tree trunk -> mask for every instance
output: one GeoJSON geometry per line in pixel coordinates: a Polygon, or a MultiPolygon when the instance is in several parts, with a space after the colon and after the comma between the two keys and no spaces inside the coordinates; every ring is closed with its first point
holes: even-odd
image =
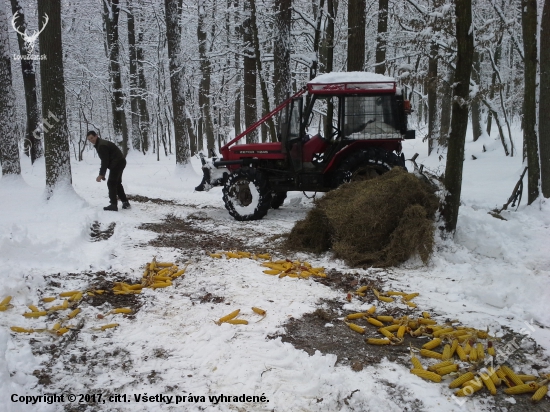
{"type": "Polygon", "coordinates": [[[144,154],[149,150],[150,117],[147,105],[147,101],[146,97],[148,93],[147,91],[147,87],[144,73],[143,64],[144,59],[143,50],[140,45],[143,44],[143,34],[140,30],[138,33],[138,41],[136,45],[137,68],[138,78],[139,107],[140,125],[141,146],[144,154]]]}
{"type": "MultiPolygon", "coordinates": [[[[27,120],[25,136],[25,152],[30,156],[32,164],[38,158],[43,156],[42,140],[38,138],[34,135],[39,135],[39,122],[40,115],[38,106],[36,80],[36,74],[33,60],[25,60],[21,59],[21,66],[25,96],[27,120]]],[[[11,0],[12,14],[18,13],[16,24],[20,32],[25,32],[27,28],[24,12],[19,0],[11,0]]],[[[20,55],[27,55],[30,51],[26,49],[22,35],[17,36],[20,55]]],[[[42,24],[42,19],[38,22],[42,24]]]]}
{"type": "Polygon", "coordinates": [[[335,27],[335,23],[337,14],[338,4],[338,0],[327,0],[328,16],[326,35],[326,73],[329,73],[333,71],[333,66],[335,27]]]}
{"type": "MultiPolygon", "coordinates": [[[[198,18],[197,33],[199,53],[201,77],[199,87],[199,105],[205,130],[208,156],[212,156],[210,150],[215,148],[214,128],[210,109],[211,107],[210,94],[211,72],[211,63],[206,54],[207,50],[207,35],[205,18],[206,14],[204,7],[204,0],[198,2],[198,18]]],[[[203,139],[202,134],[198,138],[203,139]]]]}
{"type": "Polygon", "coordinates": [[[130,93],[131,117],[131,137],[132,145],[135,150],[141,150],[140,123],[140,114],[138,86],[137,61],[135,26],[135,20],[133,12],[133,7],[132,0],[127,0],[128,13],[127,14],[128,43],[129,57],[129,71],[130,93]]]}
{"type": "Polygon", "coordinates": [[[290,58],[291,47],[290,42],[291,14],[292,0],[275,0],[275,9],[276,13],[275,22],[274,45],[274,73],[273,77],[274,87],[274,96],[275,104],[277,105],[284,101],[291,89],[290,58]]]}
{"type": "Polygon", "coordinates": [[[103,20],[109,59],[109,72],[111,87],[111,102],[113,117],[113,127],[115,135],[115,141],[121,145],[122,153],[126,156],[128,149],[128,131],[124,107],[124,96],[123,92],[119,59],[120,50],[119,39],[119,21],[120,9],[119,0],[103,0],[103,20]]]}
{"type": "Polygon", "coordinates": [[[179,20],[181,9],[178,9],[178,0],[165,0],[166,32],[168,47],[168,52],[171,90],[174,120],[175,149],[176,155],[176,163],[181,165],[188,164],[190,156],[189,140],[186,134],[186,123],[185,103],[183,87],[183,65],[181,61],[181,31],[179,25],[179,20]]]}
{"type": "Polygon", "coordinates": [[[388,0],[379,0],[378,22],[377,37],[377,42],[375,58],[376,60],[375,73],[381,74],[385,74],[386,68],[386,37],[387,32],[388,10],[388,0]]]}
{"type": "Polygon", "coordinates": [[[363,71],[365,62],[365,35],[366,13],[366,0],[355,0],[348,2],[348,38],[347,61],[347,71],[363,71]]]}
{"type": "MultiPolygon", "coordinates": [[[[482,123],[481,116],[481,108],[479,96],[475,96],[472,100],[471,107],[472,126],[473,132],[473,141],[477,141],[483,133],[482,123]]],[[[472,78],[475,84],[480,88],[481,74],[481,54],[475,50],[473,59],[474,59],[472,74],[472,78]]]]}
{"type": "Polygon", "coordinates": [[[428,63],[427,89],[428,119],[428,154],[429,156],[437,145],[439,135],[438,120],[438,114],[439,108],[437,103],[438,99],[437,88],[438,90],[438,46],[436,43],[432,43],[430,49],[430,55],[428,63]]]}
{"type": "Polygon", "coordinates": [[[15,98],[12,83],[11,60],[9,45],[8,24],[4,13],[0,18],[0,131],[0,160],[2,171],[2,175],[19,175],[21,172],[19,152],[17,135],[15,131],[16,122],[15,113],[15,98]]]}
{"type": "Polygon", "coordinates": [[[441,108],[440,133],[439,145],[443,147],[447,147],[451,123],[451,116],[453,93],[452,85],[454,81],[454,68],[448,67],[446,79],[441,84],[440,90],[441,108]]]}
{"type": "MultiPolygon", "coordinates": [[[[502,45],[503,35],[500,36],[497,42],[494,54],[493,63],[496,69],[499,67],[502,50],[502,45]]],[[[491,84],[491,88],[489,94],[489,98],[491,101],[494,99],[496,83],[497,79],[497,74],[496,70],[493,70],[491,84]]],[[[490,137],[492,124],[492,119],[493,115],[490,111],[487,118],[487,133],[490,137]]]]}
{"type": "MultiPolygon", "coordinates": [[[[540,89],[539,112],[539,131],[540,153],[541,177],[541,188],[544,197],[550,198],[550,116],[548,115],[550,112],[550,47],[541,47],[540,54],[540,89]]],[[[544,6],[541,22],[541,26],[540,39],[547,38],[546,35],[550,36],[550,0],[546,0],[544,6]]]]}
{"type": "MultiPolygon", "coordinates": [[[[252,27],[250,15],[251,13],[251,7],[250,2],[255,0],[245,0],[247,16],[242,26],[243,30],[243,52],[244,56],[243,60],[244,78],[244,96],[245,128],[251,125],[257,120],[256,83],[256,65],[252,27]]],[[[258,142],[257,128],[246,136],[246,143],[254,143],[258,142]]]]}
{"type": "Polygon", "coordinates": [[[473,54],[474,50],[472,24],[472,13],[471,0],[456,0],[455,10],[456,16],[457,58],[455,77],[455,87],[453,93],[452,116],[444,184],[447,191],[442,209],[442,215],[446,223],[445,227],[447,231],[452,232],[456,231],[460,202],[466,130],[468,122],[468,105],[470,76],[473,62],[473,54]]]}
{"type": "Polygon", "coordinates": [[[39,37],[41,54],[46,55],[46,59],[41,61],[40,68],[40,76],[42,100],[42,109],[43,117],[47,116],[47,122],[43,120],[46,173],[46,186],[47,198],[51,197],[55,189],[61,186],[69,187],[72,183],[68,127],[66,113],[62,39],[61,22],[61,0],[38,0],[38,16],[49,15],[49,21],[44,33],[39,37]]]}
{"type": "Polygon", "coordinates": [[[539,194],[539,186],[540,172],[537,135],[536,130],[536,82],[537,60],[537,0],[522,0],[522,25],[523,39],[524,61],[524,107],[523,129],[524,145],[527,159],[528,173],[527,171],[528,191],[528,204],[534,203],[539,194]]]}

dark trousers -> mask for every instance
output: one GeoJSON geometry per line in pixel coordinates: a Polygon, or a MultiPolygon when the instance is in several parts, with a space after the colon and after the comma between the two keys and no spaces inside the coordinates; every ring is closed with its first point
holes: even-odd
{"type": "Polygon", "coordinates": [[[110,204],[117,205],[117,196],[123,203],[128,201],[122,185],[122,175],[127,162],[124,162],[124,164],[111,169],[109,175],[107,182],[110,204]]]}

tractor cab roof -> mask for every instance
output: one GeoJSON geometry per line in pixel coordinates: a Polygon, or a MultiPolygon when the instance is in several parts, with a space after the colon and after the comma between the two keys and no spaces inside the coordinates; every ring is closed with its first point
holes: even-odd
{"type": "Polygon", "coordinates": [[[371,94],[375,95],[382,94],[394,94],[399,91],[396,86],[396,81],[394,78],[375,73],[365,72],[332,72],[318,76],[307,84],[309,94],[324,95],[366,94],[371,94]]]}

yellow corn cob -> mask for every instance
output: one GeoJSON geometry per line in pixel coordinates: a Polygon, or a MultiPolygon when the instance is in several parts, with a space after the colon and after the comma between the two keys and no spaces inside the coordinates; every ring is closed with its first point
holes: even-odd
{"type": "Polygon", "coordinates": [[[477,343],[476,346],[477,355],[477,359],[480,361],[484,360],[485,356],[483,345],[481,343],[477,343]]]}
{"type": "Polygon", "coordinates": [[[79,291],[77,290],[73,291],[71,291],[63,292],[58,295],[61,297],[68,297],[72,296],[77,293],[79,293],[79,291]]]}
{"type": "Polygon", "coordinates": [[[475,379],[473,379],[463,384],[463,388],[456,392],[455,396],[459,397],[468,396],[482,389],[484,386],[482,382],[479,382],[475,379]]]}
{"type": "Polygon", "coordinates": [[[488,367],[489,376],[490,376],[494,383],[495,387],[497,387],[501,385],[501,380],[496,373],[496,372],[493,367],[488,367]]]}
{"type": "Polygon", "coordinates": [[[548,390],[548,385],[544,385],[537,389],[537,390],[531,398],[533,402],[537,402],[539,401],[547,394],[548,390]]]}
{"type": "Polygon", "coordinates": [[[502,382],[508,387],[512,387],[511,382],[504,372],[499,368],[495,371],[495,372],[497,376],[500,380],[502,382]]]}
{"type": "Polygon", "coordinates": [[[106,291],[104,290],[96,290],[93,292],[100,295],[102,294],[106,291]]]}
{"type": "Polygon", "coordinates": [[[250,252],[241,251],[237,251],[237,254],[246,258],[248,258],[252,255],[251,254],[250,252]]]}
{"type": "Polygon", "coordinates": [[[300,276],[296,273],[288,273],[288,277],[293,278],[297,278],[300,276]]]}
{"type": "Polygon", "coordinates": [[[154,257],[153,260],[150,262],[149,267],[149,271],[153,272],[156,268],[156,261],[154,257]]]}
{"type": "Polygon", "coordinates": [[[270,275],[277,275],[281,273],[283,271],[274,269],[267,269],[269,270],[264,270],[263,273],[270,275]]]}
{"type": "MultiPolygon", "coordinates": [[[[154,276],[153,279],[154,282],[165,282],[169,280],[171,281],[173,279],[169,276],[154,276]]],[[[129,288],[131,287],[127,286],[128,289],[131,289],[129,288]]]]}
{"type": "Polygon", "coordinates": [[[229,314],[220,318],[218,321],[218,323],[222,323],[232,319],[236,317],[240,313],[240,309],[237,309],[229,314]]]}
{"type": "Polygon", "coordinates": [[[60,336],[69,331],[69,328],[65,327],[58,329],[56,332],[57,335],[60,336]]]}
{"type": "Polygon", "coordinates": [[[144,287],[140,284],[136,284],[132,285],[129,285],[128,288],[130,290],[139,290],[143,288],[144,287]]]}
{"type": "Polygon", "coordinates": [[[452,340],[451,349],[450,357],[452,358],[454,355],[459,345],[459,343],[457,339],[452,340]]]}
{"type": "Polygon", "coordinates": [[[229,320],[224,322],[224,323],[235,324],[240,324],[247,325],[248,323],[248,321],[243,319],[231,319],[229,320]]]}
{"type": "Polygon", "coordinates": [[[362,312],[358,313],[348,314],[346,317],[346,319],[350,320],[359,319],[364,317],[367,316],[367,313],[363,313],[362,312]]]}
{"type": "Polygon", "coordinates": [[[12,297],[13,296],[7,296],[7,297],[3,299],[0,303],[0,306],[6,306],[10,304],[12,297]]]}
{"type": "Polygon", "coordinates": [[[396,324],[391,325],[387,326],[386,326],[383,328],[390,332],[395,332],[399,330],[400,325],[396,324]]]}
{"type": "Polygon", "coordinates": [[[266,311],[262,309],[256,307],[252,307],[252,310],[256,313],[262,316],[265,316],[266,315],[266,311]]]}
{"type": "Polygon", "coordinates": [[[8,308],[8,306],[6,305],[0,305],[0,312],[6,311],[8,308]]]}
{"type": "Polygon", "coordinates": [[[282,278],[283,278],[289,275],[285,272],[282,273],[278,275],[280,276],[277,277],[282,278]]]}
{"type": "Polygon", "coordinates": [[[174,263],[170,262],[157,262],[156,265],[158,267],[162,267],[167,268],[165,267],[170,267],[174,266],[174,263]]]}
{"type": "Polygon", "coordinates": [[[57,298],[53,297],[46,297],[42,298],[42,301],[46,303],[48,303],[53,301],[57,298]]]}
{"type": "Polygon", "coordinates": [[[56,331],[60,329],[61,327],[61,323],[58,322],[54,324],[52,328],[52,330],[56,331]]]}
{"type": "Polygon", "coordinates": [[[238,254],[233,252],[225,252],[227,260],[228,259],[232,258],[236,258],[238,259],[242,257],[238,254]]]}
{"type": "Polygon", "coordinates": [[[452,361],[448,360],[446,361],[440,362],[435,364],[428,367],[427,370],[435,372],[438,369],[448,366],[452,365],[455,363],[452,361]]]}
{"type": "Polygon", "coordinates": [[[444,367],[438,368],[435,372],[441,376],[446,375],[450,373],[458,371],[458,366],[457,364],[453,364],[444,367]]]}
{"type": "Polygon", "coordinates": [[[164,275],[171,272],[171,270],[168,266],[168,268],[165,268],[159,271],[154,277],[161,276],[166,276],[164,275]]]}
{"type": "Polygon", "coordinates": [[[415,330],[411,332],[411,335],[417,337],[422,335],[425,331],[425,326],[420,326],[415,330]]]}
{"type": "Polygon", "coordinates": [[[415,303],[408,301],[403,302],[408,306],[412,308],[416,308],[418,306],[415,303]]]}
{"type": "Polygon", "coordinates": [[[108,313],[115,314],[125,314],[132,313],[132,309],[130,308],[116,308],[112,310],[108,313]]]}
{"type": "Polygon", "coordinates": [[[531,382],[519,385],[504,389],[504,392],[509,395],[513,395],[525,393],[535,392],[539,389],[540,385],[535,382],[531,382]]]}
{"type": "Polygon", "coordinates": [[[414,330],[418,328],[419,326],[418,322],[415,320],[410,320],[407,325],[412,330],[414,330]]]}
{"type": "Polygon", "coordinates": [[[395,338],[395,336],[389,331],[385,328],[381,328],[377,330],[386,337],[390,339],[390,340],[395,338]]]}
{"type": "Polygon", "coordinates": [[[107,329],[114,328],[119,326],[119,324],[115,323],[111,323],[113,324],[102,325],[100,329],[103,331],[107,329]]]}
{"type": "Polygon", "coordinates": [[[475,347],[471,347],[471,349],[469,353],[469,361],[472,362],[476,362],[478,359],[478,353],[476,348],[475,347]]]}
{"type": "Polygon", "coordinates": [[[394,299],[390,297],[380,296],[379,295],[378,300],[388,303],[394,302],[394,299]]]}
{"type": "Polygon", "coordinates": [[[367,313],[371,314],[371,315],[375,313],[376,309],[376,306],[370,306],[372,307],[368,309],[367,312],[367,313]]]}
{"type": "Polygon", "coordinates": [[[422,314],[423,318],[427,318],[426,319],[430,318],[430,314],[427,312],[422,312],[422,314]]]}
{"type": "Polygon", "coordinates": [[[442,355],[442,360],[447,360],[451,358],[451,346],[448,344],[447,343],[444,347],[442,355]]]}
{"type": "Polygon", "coordinates": [[[78,315],[81,311],[80,307],[75,309],[66,317],[69,319],[71,319],[78,315]]]}
{"type": "Polygon", "coordinates": [[[172,284],[173,283],[167,281],[165,282],[156,282],[150,285],[150,287],[154,289],[159,288],[163,288],[171,286],[172,284]]]}
{"type": "Polygon", "coordinates": [[[539,378],[537,376],[533,375],[527,375],[517,374],[517,376],[522,380],[520,381],[526,382],[535,381],[539,378]]]}
{"type": "Polygon", "coordinates": [[[368,344],[377,345],[386,345],[390,344],[390,340],[388,339],[381,339],[371,338],[367,338],[366,341],[368,344]]]}
{"type": "Polygon", "coordinates": [[[210,257],[218,259],[222,257],[222,255],[218,253],[208,253],[210,257]]]}
{"type": "Polygon", "coordinates": [[[426,343],[422,346],[423,349],[427,349],[429,350],[433,349],[437,347],[442,343],[441,339],[437,338],[434,339],[426,343]]]}
{"type": "Polygon", "coordinates": [[[13,332],[22,333],[32,333],[35,331],[32,329],[26,329],[21,327],[15,326],[10,327],[10,328],[13,332]]]}
{"type": "Polygon", "coordinates": [[[480,373],[480,376],[483,382],[491,394],[491,395],[495,396],[497,392],[495,385],[493,381],[490,376],[490,375],[484,373],[480,373]]]}
{"type": "Polygon", "coordinates": [[[39,309],[34,305],[28,305],[28,308],[33,312],[39,312],[39,309]]]}
{"type": "Polygon", "coordinates": [[[437,322],[435,320],[428,318],[419,318],[418,321],[419,324],[426,325],[435,325],[437,322]]]}
{"type": "Polygon", "coordinates": [[[446,328],[444,328],[434,331],[433,336],[435,338],[440,336],[441,335],[454,331],[454,328],[450,327],[446,328]]]}
{"type": "Polygon", "coordinates": [[[185,273],[186,269],[181,269],[175,272],[175,273],[171,275],[172,279],[173,279],[177,278],[181,276],[185,273]]]}
{"type": "Polygon", "coordinates": [[[45,311],[40,311],[36,312],[28,312],[23,314],[23,316],[30,318],[34,318],[43,316],[47,315],[47,312],[45,311]]]}
{"type": "Polygon", "coordinates": [[[477,330],[476,333],[478,338],[481,339],[487,339],[488,337],[488,328],[487,331],[477,330]]]}
{"type": "Polygon", "coordinates": [[[401,325],[398,330],[396,336],[397,334],[397,338],[401,339],[403,338],[407,327],[405,325],[401,325]]]}
{"type": "Polygon", "coordinates": [[[55,305],[57,306],[53,306],[47,310],[49,311],[47,312],[52,312],[67,309],[65,308],[61,305],[55,305]]]}
{"type": "Polygon", "coordinates": [[[513,371],[512,369],[505,365],[501,365],[500,369],[506,374],[515,385],[523,385],[524,383],[513,371]]]}
{"type": "Polygon", "coordinates": [[[410,293],[412,294],[408,294],[402,297],[404,298],[401,298],[405,301],[408,301],[418,296],[420,294],[418,293],[410,293]]]}
{"type": "Polygon", "coordinates": [[[393,322],[394,319],[393,316],[377,316],[376,319],[382,322],[386,322],[389,323],[393,322]]]}
{"type": "Polygon", "coordinates": [[[384,327],[384,324],[376,319],[371,317],[369,317],[368,319],[367,317],[367,322],[375,326],[380,327],[384,327]]]}
{"type": "Polygon", "coordinates": [[[412,355],[411,360],[411,361],[413,365],[413,369],[424,370],[424,369],[420,361],[416,356],[412,355]]]}
{"type": "Polygon", "coordinates": [[[432,372],[422,369],[411,369],[410,372],[424,379],[439,383],[442,379],[441,375],[435,374],[437,373],[432,372]]]}
{"type": "MultiPolygon", "coordinates": [[[[366,295],[366,293],[359,292],[355,292],[355,294],[361,297],[365,297],[366,295]]],[[[304,273],[303,271],[301,275],[304,273]]]]}
{"type": "Polygon", "coordinates": [[[358,333],[363,334],[365,333],[365,329],[362,327],[353,323],[346,323],[352,330],[358,333]]]}
{"type": "Polygon", "coordinates": [[[62,305],[61,305],[63,309],[67,309],[69,305],[69,301],[67,300],[63,300],[62,305]]]}
{"type": "Polygon", "coordinates": [[[403,296],[407,295],[406,293],[397,291],[388,291],[384,294],[391,296],[403,296]]]}
{"type": "Polygon", "coordinates": [[[369,286],[362,286],[356,290],[356,292],[361,293],[363,293],[367,291],[368,287],[369,286]]]}
{"type": "Polygon", "coordinates": [[[464,335],[457,336],[457,340],[461,343],[467,342],[472,336],[472,335],[468,333],[464,335]]]}
{"type": "Polygon", "coordinates": [[[271,258],[271,255],[269,253],[266,253],[262,254],[257,254],[256,256],[261,259],[267,260],[271,258]]]}
{"type": "Polygon", "coordinates": [[[442,354],[437,352],[425,349],[421,349],[420,354],[421,356],[433,358],[442,360],[442,354]]]}
{"type": "Polygon", "coordinates": [[[456,388],[460,386],[464,383],[474,379],[475,375],[472,372],[468,372],[461,375],[450,383],[448,388],[452,389],[456,388]]]}
{"type": "Polygon", "coordinates": [[[472,349],[472,348],[469,341],[465,343],[463,349],[464,349],[464,353],[467,355],[469,355],[472,349]]]}
{"type": "Polygon", "coordinates": [[[487,342],[487,353],[491,356],[495,357],[496,355],[496,354],[493,342],[492,341],[488,341],[490,342],[487,342]]]}

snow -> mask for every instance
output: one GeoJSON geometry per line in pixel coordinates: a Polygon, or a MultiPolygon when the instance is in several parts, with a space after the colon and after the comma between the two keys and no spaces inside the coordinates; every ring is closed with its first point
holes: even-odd
{"type": "MultiPolygon", "coordinates": [[[[357,372],[338,364],[336,356],[317,352],[311,356],[287,342],[266,337],[284,332],[281,324],[316,310],[324,299],[341,301],[344,310],[361,310],[371,305],[346,302],[342,293],[310,280],[283,279],[262,274],[257,262],[247,259],[213,259],[206,255],[191,255],[182,250],[145,245],[157,235],[138,228],[141,223],[161,221],[169,213],[181,218],[201,212],[210,219],[201,222],[204,228],[260,246],[269,243],[272,236],[287,232],[313,206],[301,193],[291,193],[280,210],[271,210],[262,221],[235,222],[224,208],[219,187],[203,193],[192,190],[201,181],[200,159],[192,159],[192,166],[175,167],[175,156],[156,158],[132,152],[122,180],[127,193],[175,201],[173,205],[132,202],[132,209],[114,213],[101,210],[108,202],[106,185],[95,181],[100,160],[88,149],[82,162],[72,160],[73,190],[57,191],[49,201],[45,200],[44,159],[31,166],[27,157],[22,158],[23,176],[0,179],[0,265],[3,269],[1,299],[12,294],[14,307],[0,314],[0,411],[60,411],[71,403],[36,403],[33,407],[10,401],[12,395],[104,393],[129,395],[130,402],[104,405],[121,411],[162,410],[212,410],[343,411],[360,410],[491,411],[491,402],[479,403],[486,395],[458,404],[447,387],[422,380],[397,363],[386,360],[357,372]],[[144,264],[154,256],[163,261],[190,262],[186,275],[170,288],[144,291],[138,298],[144,303],[134,319],[112,314],[106,321],[96,318],[112,308],[82,306],[83,327],[76,341],[65,347],[62,357],[32,353],[30,338],[38,339],[43,345],[56,347],[62,340],[55,336],[13,334],[8,327],[52,327],[48,322],[21,317],[28,304],[43,305],[37,299],[64,291],[86,288],[88,280],[82,272],[118,272],[139,280],[144,264]],[[104,227],[115,221],[114,236],[101,242],[89,242],[90,225],[96,220],[104,227]],[[249,320],[250,325],[216,325],[214,321],[236,309],[241,309],[240,318],[249,320]],[[266,397],[269,402],[210,401],[208,397],[221,395],[266,397]],[[226,298],[222,304],[197,304],[197,298],[208,292],[226,298]],[[46,388],[37,382],[36,369],[50,372],[53,382],[46,388]],[[95,365],[74,363],[68,359],[86,354],[101,361],[95,365]],[[154,402],[136,402],[134,395],[160,395],[173,396],[154,402]],[[90,329],[106,322],[120,322],[119,328],[99,333],[90,329]],[[60,287],[51,287],[46,278],[59,273],[60,287]],[[250,310],[253,305],[268,311],[263,319],[250,310]],[[205,396],[205,402],[194,402],[194,396],[205,396]],[[154,356],[160,350],[168,356],[154,356]],[[384,382],[396,384],[393,389],[384,382]]],[[[415,300],[419,307],[497,333],[505,326],[534,338],[547,355],[550,349],[550,204],[544,199],[503,212],[504,222],[487,213],[506,202],[523,169],[520,156],[505,157],[499,141],[486,135],[477,142],[468,139],[465,155],[462,200],[456,237],[444,239],[437,235],[435,255],[426,267],[416,258],[391,271],[387,286],[400,290],[421,292],[415,300]]],[[[418,162],[433,170],[442,170],[445,155],[427,157],[425,144],[418,139],[403,142],[407,159],[418,151],[418,162]]],[[[347,268],[329,255],[299,255],[315,265],[368,275],[369,270],[347,268]]],[[[330,82],[357,81],[357,75],[339,77],[328,73],[315,81],[330,82]]],[[[522,133],[515,129],[516,147],[522,133]]],[[[326,324],[327,333],[335,329],[326,324]]]]}
{"type": "Polygon", "coordinates": [[[316,84],[339,83],[350,83],[373,82],[395,82],[394,78],[379,74],[368,72],[331,72],[318,76],[314,79],[309,82],[309,84],[316,84]]]}

